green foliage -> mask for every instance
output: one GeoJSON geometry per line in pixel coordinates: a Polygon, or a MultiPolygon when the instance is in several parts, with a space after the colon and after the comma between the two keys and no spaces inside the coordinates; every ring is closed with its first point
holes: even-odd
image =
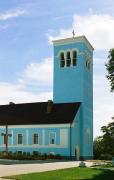
{"type": "Polygon", "coordinates": [[[109,51],[108,62],[106,65],[106,68],[108,72],[108,75],[106,76],[108,79],[110,83],[111,89],[111,91],[114,91],[114,48],[109,51]]]}
{"type": "MultiPolygon", "coordinates": [[[[103,126],[101,129],[101,130],[103,133],[103,135],[99,137],[97,137],[94,141],[94,158],[97,159],[106,159],[104,160],[112,159],[112,158],[114,155],[114,122],[109,123],[107,126],[103,126]]],[[[113,117],[112,119],[114,119],[113,117]]]]}
{"type": "Polygon", "coordinates": [[[32,155],[30,152],[27,152],[17,151],[13,152],[9,151],[8,154],[7,158],[6,156],[4,156],[5,151],[1,151],[3,152],[0,152],[0,158],[4,159],[8,158],[6,159],[10,158],[8,159],[21,160],[39,160],[54,159],[62,159],[62,157],[58,154],[53,155],[51,154],[45,154],[47,153],[41,154],[41,153],[37,151],[33,151],[32,155]]]}

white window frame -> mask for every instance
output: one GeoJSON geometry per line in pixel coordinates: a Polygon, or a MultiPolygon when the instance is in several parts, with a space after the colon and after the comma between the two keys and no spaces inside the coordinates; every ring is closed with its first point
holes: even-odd
{"type": "Polygon", "coordinates": [[[35,145],[39,144],[39,133],[33,133],[33,144],[35,145]],[[37,134],[38,136],[38,143],[34,143],[34,135],[37,134]]]}
{"type": "Polygon", "coordinates": [[[22,133],[18,133],[17,135],[17,145],[23,145],[23,134],[22,133]],[[20,143],[22,144],[18,143],[19,141],[18,140],[18,136],[21,135],[22,135],[22,143],[20,143]]]}
{"type": "Polygon", "coordinates": [[[49,145],[54,146],[52,145],[56,145],[56,132],[52,131],[53,132],[49,132],[49,145]],[[53,133],[55,138],[55,140],[54,144],[51,144],[50,141],[50,137],[51,133],[53,133]]]}

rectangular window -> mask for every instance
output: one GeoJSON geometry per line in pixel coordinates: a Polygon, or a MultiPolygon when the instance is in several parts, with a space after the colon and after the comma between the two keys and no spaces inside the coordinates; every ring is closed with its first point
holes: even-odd
{"type": "Polygon", "coordinates": [[[36,132],[33,136],[33,144],[38,144],[38,134],[36,132]]]}
{"type": "Polygon", "coordinates": [[[50,132],[49,137],[49,143],[53,145],[54,144],[56,144],[56,133],[54,132],[50,132]]]}
{"type": "Polygon", "coordinates": [[[18,144],[22,144],[22,134],[18,134],[18,144]]]}

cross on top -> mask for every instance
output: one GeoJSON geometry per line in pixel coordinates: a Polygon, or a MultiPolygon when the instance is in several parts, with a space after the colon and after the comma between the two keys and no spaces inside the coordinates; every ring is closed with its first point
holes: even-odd
{"type": "Polygon", "coordinates": [[[73,36],[74,39],[75,34],[74,29],[72,32],[73,36]]]}

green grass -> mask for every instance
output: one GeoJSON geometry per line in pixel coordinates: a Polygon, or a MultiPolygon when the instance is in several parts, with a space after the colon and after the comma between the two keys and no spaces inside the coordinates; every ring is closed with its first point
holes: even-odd
{"type": "Polygon", "coordinates": [[[114,180],[114,171],[105,170],[90,168],[82,168],[78,167],[76,168],[72,168],[60,170],[48,171],[49,172],[35,173],[22,175],[6,177],[7,178],[19,180],[81,180],[79,179],[88,180],[90,179],[95,180],[102,180],[106,179],[110,180],[114,180]]]}

